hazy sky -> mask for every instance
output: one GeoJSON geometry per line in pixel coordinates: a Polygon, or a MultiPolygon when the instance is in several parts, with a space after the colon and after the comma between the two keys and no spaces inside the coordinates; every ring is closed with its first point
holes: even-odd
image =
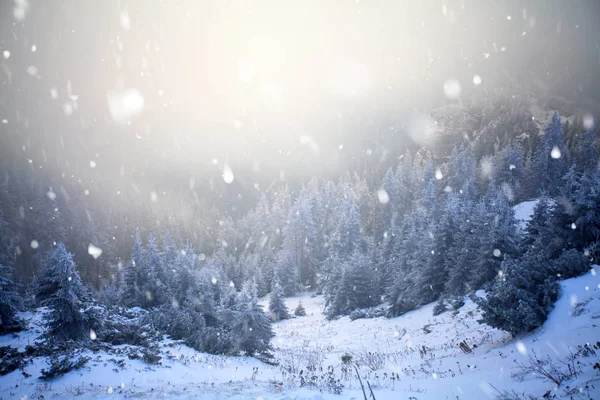
{"type": "Polygon", "coordinates": [[[226,162],[238,176],[292,174],[315,174],[327,170],[336,172],[371,147],[399,147],[408,139],[404,132],[433,108],[479,91],[519,86],[580,98],[599,98],[600,38],[600,1],[373,1],[145,1],[7,1],[0,3],[0,121],[0,144],[13,162],[29,162],[57,172],[99,180],[117,179],[122,172],[159,174],[168,179],[186,179],[187,175],[206,173],[219,177],[226,162]]]}

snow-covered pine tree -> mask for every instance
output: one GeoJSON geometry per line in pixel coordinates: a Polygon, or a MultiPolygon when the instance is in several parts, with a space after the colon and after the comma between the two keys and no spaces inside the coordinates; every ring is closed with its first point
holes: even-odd
{"type": "Polygon", "coordinates": [[[307,285],[314,286],[317,278],[317,260],[315,257],[318,253],[318,246],[316,246],[316,240],[323,240],[318,237],[317,223],[312,213],[311,204],[311,197],[309,191],[304,187],[302,187],[289,213],[287,224],[284,229],[284,236],[283,247],[287,252],[286,261],[293,263],[287,265],[288,269],[294,267],[297,272],[295,273],[300,285],[307,285]]]}
{"type": "Polygon", "coordinates": [[[292,254],[288,249],[284,248],[279,253],[275,267],[274,278],[275,281],[279,282],[283,290],[284,295],[291,296],[295,294],[298,288],[296,274],[297,276],[297,271],[295,267],[294,258],[292,254]]]}
{"type": "Polygon", "coordinates": [[[388,315],[392,317],[398,316],[414,309],[417,305],[417,299],[411,296],[410,292],[414,285],[416,276],[414,270],[415,266],[421,262],[420,257],[420,239],[422,234],[419,230],[420,225],[416,221],[420,212],[416,209],[415,212],[404,219],[402,225],[396,234],[395,244],[392,257],[395,261],[392,276],[393,281],[390,286],[386,288],[386,297],[389,304],[388,315]]]}
{"type": "Polygon", "coordinates": [[[257,291],[257,287],[255,283],[252,286],[252,296],[250,297],[246,288],[243,288],[238,298],[238,302],[233,327],[233,331],[236,335],[235,340],[237,350],[245,353],[250,356],[258,355],[269,357],[271,348],[270,341],[274,335],[269,317],[263,312],[262,307],[258,302],[257,291]]]}
{"type": "Polygon", "coordinates": [[[283,289],[277,280],[270,295],[269,310],[270,316],[273,321],[277,321],[291,318],[284,301],[283,294],[283,289]]]}
{"type": "Polygon", "coordinates": [[[554,195],[558,193],[562,183],[561,179],[567,171],[569,163],[569,155],[568,150],[563,140],[563,136],[562,123],[557,113],[555,113],[533,155],[531,163],[531,174],[530,179],[532,179],[531,185],[541,191],[554,195]]]}
{"type": "Polygon", "coordinates": [[[294,315],[298,317],[305,316],[306,316],[306,311],[302,304],[302,302],[300,301],[294,311],[294,315]]]}
{"type": "Polygon", "coordinates": [[[591,128],[579,135],[573,156],[573,160],[579,171],[591,173],[599,168],[600,153],[598,148],[599,142],[596,134],[591,128]]]}
{"type": "Polygon", "coordinates": [[[141,282],[143,278],[144,261],[145,257],[145,250],[143,246],[139,230],[136,230],[133,252],[131,262],[123,268],[122,275],[122,284],[120,290],[121,303],[127,307],[141,306],[142,304],[144,295],[141,290],[141,282]]]}
{"type": "Polygon", "coordinates": [[[377,195],[378,199],[377,206],[377,215],[375,223],[374,238],[374,244],[377,246],[381,246],[389,234],[391,234],[396,211],[396,201],[399,200],[394,197],[394,194],[398,194],[399,190],[398,190],[396,178],[391,168],[389,168],[384,176],[382,183],[377,195]]]}
{"type": "Polygon", "coordinates": [[[542,232],[542,240],[551,250],[550,254],[555,259],[563,250],[573,248],[581,250],[600,239],[600,170],[581,173],[576,172],[573,166],[564,177],[559,199],[548,213],[548,226],[545,232],[542,232]]]}
{"type": "Polygon", "coordinates": [[[18,285],[12,280],[12,268],[0,264],[0,334],[4,334],[21,330],[24,326],[23,321],[16,315],[20,308],[20,298],[17,291],[18,285]]]}
{"type": "Polygon", "coordinates": [[[477,230],[473,240],[478,240],[479,248],[472,270],[472,274],[469,279],[471,287],[476,288],[480,288],[495,277],[500,269],[501,262],[506,255],[514,257],[518,256],[520,237],[516,222],[514,215],[514,211],[510,204],[505,192],[501,189],[492,188],[489,189],[489,199],[486,204],[486,209],[487,213],[483,218],[482,224],[473,228],[477,230]]]}
{"type": "Polygon", "coordinates": [[[467,206],[462,215],[462,219],[458,223],[456,231],[456,245],[449,252],[448,279],[445,285],[447,293],[454,296],[464,295],[474,288],[472,285],[473,273],[476,266],[477,259],[481,250],[480,245],[481,237],[487,234],[488,228],[486,225],[487,208],[484,202],[480,201],[474,206],[465,205],[467,206]]]}
{"type": "Polygon", "coordinates": [[[417,181],[411,153],[408,149],[407,149],[403,156],[402,162],[398,166],[395,173],[396,183],[395,192],[390,195],[395,199],[393,204],[397,221],[398,225],[404,217],[412,212],[413,208],[414,197],[417,193],[416,186],[416,181],[417,181]]]}
{"type": "Polygon", "coordinates": [[[357,309],[371,307],[379,304],[380,300],[378,287],[378,279],[372,268],[372,262],[368,256],[356,250],[353,255],[348,259],[344,260],[341,266],[341,277],[331,301],[327,308],[326,316],[329,320],[340,315],[345,315],[357,309]]]}
{"type": "Polygon", "coordinates": [[[35,300],[41,305],[46,306],[51,310],[47,318],[48,334],[53,340],[82,340],[89,337],[90,329],[96,329],[99,322],[94,314],[93,306],[89,293],[82,282],[71,255],[62,243],[59,243],[56,248],[50,251],[43,260],[39,275],[34,283],[35,300]]]}
{"type": "Polygon", "coordinates": [[[514,259],[509,256],[502,262],[502,273],[498,275],[494,285],[487,294],[485,299],[479,298],[477,301],[483,312],[481,321],[493,327],[507,331],[514,335],[530,331],[542,325],[551,309],[558,295],[558,285],[551,274],[550,263],[543,253],[536,249],[532,249],[519,259],[514,259]]]}
{"type": "Polygon", "coordinates": [[[525,176],[524,159],[524,153],[521,145],[512,143],[495,154],[492,163],[492,173],[491,175],[492,181],[496,187],[506,187],[513,195],[511,202],[516,202],[520,198],[523,181],[525,176]]]}

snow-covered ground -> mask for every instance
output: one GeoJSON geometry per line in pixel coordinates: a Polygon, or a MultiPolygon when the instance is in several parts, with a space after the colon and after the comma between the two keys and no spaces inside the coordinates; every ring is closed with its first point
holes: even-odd
{"type": "MultiPolygon", "coordinates": [[[[517,362],[526,363],[531,353],[540,358],[550,356],[560,368],[567,367],[560,363],[576,346],[600,341],[600,277],[596,273],[597,267],[583,276],[561,282],[561,296],[548,320],[540,330],[521,338],[511,339],[508,334],[478,323],[478,311],[469,299],[457,313],[449,311],[436,317],[432,315],[433,304],[394,319],[379,318],[350,321],[347,317],[327,322],[321,313],[324,298],[308,293],[285,300],[292,310],[301,299],[308,315],[275,323],[274,352],[282,367],[269,366],[251,358],[210,356],[167,340],[160,343],[163,358],[161,366],[150,366],[142,361],[100,352],[88,354],[92,359],[85,368],[49,382],[37,380],[41,369],[47,366],[46,359],[40,358],[24,368],[32,376],[27,378],[18,370],[0,378],[0,399],[38,399],[41,394],[46,399],[121,399],[125,398],[172,399],[317,399],[364,398],[353,370],[342,372],[341,355],[348,354],[361,365],[361,376],[370,383],[377,399],[478,399],[495,398],[498,390],[510,389],[540,397],[549,390],[562,396],[568,386],[578,392],[581,387],[584,394],[576,394],[573,398],[600,398],[600,374],[591,366],[600,359],[600,355],[580,359],[582,374],[555,389],[551,382],[529,376],[519,383],[511,377],[517,362]],[[300,386],[299,374],[325,376],[329,365],[334,367],[333,376],[345,386],[341,395],[300,386]],[[458,345],[463,341],[472,349],[472,353],[464,353],[458,345]],[[317,366],[317,371],[307,371],[307,362],[317,366]],[[125,368],[117,366],[117,360],[123,360],[125,368]],[[283,366],[294,372],[282,373],[283,366]]],[[[40,333],[34,330],[14,336],[0,337],[0,345],[26,346],[40,333]]]]}

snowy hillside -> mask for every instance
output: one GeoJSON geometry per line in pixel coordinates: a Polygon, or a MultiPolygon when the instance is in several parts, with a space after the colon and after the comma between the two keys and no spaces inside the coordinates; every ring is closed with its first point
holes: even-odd
{"type": "MultiPolygon", "coordinates": [[[[592,347],[600,337],[600,278],[595,267],[587,275],[561,282],[561,294],[550,317],[541,329],[518,340],[511,340],[507,334],[476,322],[478,314],[470,299],[457,312],[451,311],[432,317],[433,304],[394,319],[379,318],[350,321],[348,316],[329,322],[321,315],[324,297],[307,294],[285,300],[291,309],[301,300],[308,315],[273,324],[276,334],[273,344],[280,366],[269,366],[252,358],[215,356],[199,353],[187,347],[168,340],[160,341],[161,365],[151,365],[127,355],[138,351],[132,346],[116,346],[114,351],[84,352],[91,360],[86,367],[49,382],[39,381],[40,370],[48,366],[45,358],[39,358],[24,368],[24,373],[18,370],[0,378],[0,399],[72,398],[89,399],[159,398],[178,399],[288,399],[316,399],[363,398],[354,371],[345,369],[340,356],[348,354],[359,364],[362,378],[369,381],[377,399],[476,399],[495,398],[499,391],[510,390],[540,397],[549,390],[559,398],[598,398],[600,394],[600,376],[591,366],[599,360],[600,348],[589,347],[587,358],[580,352],[575,364],[581,373],[555,389],[553,383],[528,373],[521,381],[510,376],[518,371],[516,363],[527,364],[530,354],[541,360],[548,355],[559,369],[568,370],[561,362],[588,342],[592,347]],[[327,383],[329,366],[333,367],[332,376],[344,386],[340,395],[334,394],[327,383]],[[302,376],[306,377],[304,387],[300,387],[302,376]],[[311,363],[317,370],[306,369],[311,363]],[[312,389],[307,381],[315,381],[312,389]],[[462,341],[468,346],[461,350],[462,341]]],[[[24,349],[40,333],[38,313],[30,331],[0,338],[0,346],[10,345],[24,349]]]]}

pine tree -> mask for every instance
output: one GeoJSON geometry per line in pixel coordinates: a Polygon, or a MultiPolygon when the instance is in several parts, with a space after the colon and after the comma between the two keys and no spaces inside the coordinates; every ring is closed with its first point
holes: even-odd
{"type": "Polygon", "coordinates": [[[473,229],[476,229],[473,239],[479,242],[479,250],[476,256],[475,263],[472,270],[472,274],[469,280],[471,287],[476,288],[480,288],[495,277],[500,269],[501,261],[508,255],[514,257],[518,256],[519,250],[518,248],[520,239],[514,215],[514,209],[509,205],[509,200],[503,190],[494,190],[493,188],[487,193],[490,193],[490,197],[483,211],[487,214],[480,216],[484,219],[473,229]]]}
{"type": "Polygon", "coordinates": [[[510,144],[497,153],[493,158],[492,181],[496,187],[504,187],[505,192],[513,194],[509,200],[513,202],[520,198],[522,191],[522,184],[525,177],[524,159],[523,148],[518,144],[510,144]]]}
{"type": "Polygon", "coordinates": [[[600,236],[600,171],[577,173],[573,166],[564,177],[559,201],[549,210],[547,226],[540,234],[543,244],[549,249],[551,258],[557,257],[563,250],[573,248],[581,251],[590,244],[599,240],[600,236]]]}
{"type": "Polygon", "coordinates": [[[291,318],[283,299],[283,290],[280,284],[276,282],[270,296],[269,308],[269,312],[273,321],[277,321],[291,318]]]}
{"type": "Polygon", "coordinates": [[[580,134],[578,139],[573,158],[578,170],[585,172],[592,173],[599,168],[599,158],[600,160],[598,145],[598,139],[592,129],[590,129],[580,134]]]}
{"type": "Polygon", "coordinates": [[[394,195],[398,194],[397,182],[391,167],[385,174],[381,187],[378,192],[377,210],[378,210],[375,230],[374,235],[375,245],[381,245],[389,234],[391,234],[397,207],[396,203],[398,200],[394,195]]]}
{"type": "Polygon", "coordinates": [[[35,297],[39,304],[50,308],[50,313],[47,322],[49,336],[56,340],[82,340],[89,337],[90,329],[95,328],[98,323],[94,314],[90,295],[82,283],[71,254],[66,249],[60,242],[55,249],[50,251],[43,260],[40,273],[34,284],[35,297]]]}
{"type": "Polygon", "coordinates": [[[292,296],[297,292],[298,288],[296,275],[297,271],[295,267],[294,258],[289,250],[283,248],[279,253],[275,268],[274,277],[275,281],[280,283],[285,296],[292,296]]]}
{"type": "Polygon", "coordinates": [[[258,302],[256,283],[252,285],[252,297],[249,296],[247,291],[244,287],[238,298],[237,310],[233,327],[233,332],[236,332],[236,348],[250,356],[258,355],[263,356],[268,356],[271,349],[270,340],[274,336],[271,325],[271,321],[263,311],[261,306],[258,302]]]}
{"type": "Polygon", "coordinates": [[[549,267],[549,260],[540,252],[536,250],[530,250],[524,256],[517,260],[507,256],[502,263],[502,271],[485,299],[479,299],[478,303],[482,310],[482,322],[496,328],[505,330],[514,335],[530,331],[542,325],[551,309],[558,295],[558,286],[551,274],[549,267]]]}
{"type": "Polygon", "coordinates": [[[318,253],[316,243],[319,238],[317,232],[316,222],[313,217],[311,207],[309,191],[303,186],[300,192],[290,211],[287,225],[284,229],[284,238],[283,247],[287,252],[286,257],[286,261],[292,263],[287,265],[288,268],[293,268],[297,271],[294,275],[298,278],[301,285],[306,285],[313,286],[317,279],[316,272],[317,261],[315,257],[318,253]]]}
{"type": "Polygon", "coordinates": [[[303,306],[301,301],[300,301],[294,312],[294,315],[298,317],[305,316],[306,316],[306,312],[303,306]]]}
{"type": "Polygon", "coordinates": [[[326,312],[327,318],[331,319],[341,315],[345,315],[356,309],[371,307],[377,305],[380,301],[377,288],[378,282],[372,268],[372,264],[369,257],[357,251],[352,256],[350,259],[344,260],[341,266],[341,278],[336,288],[326,312]]]}
{"type": "Polygon", "coordinates": [[[19,295],[17,291],[18,286],[12,279],[10,275],[12,275],[12,269],[1,264],[0,265],[0,334],[4,334],[21,330],[24,326],[23,322],[17,315],[21,305],[19,295]]]}
{"type": "Polygon", "coordinates": [[[557,194],[561,185],[561,179],[567,171],[569,160],[569,154],[563,138],[562,123],[557,113],[555,113],[550,124],[545,130],[544,134],[533,155],[531,163],[531,172],[532,186],[551,195],[557,194]]]}
{"type": "Polygon", "coordinates": [[[458,296],[463,295],[476,288],[472,286],[473,273],[476,267],[479,254],[481,250],[480,243],[481,238],[486,232],[485,228],[487,209],[484,202],[480,202],[473,206],[469,206],[463,211],[461,220],[458,223],[456,229],[456,241],[457,245],[452,247],[449,251],[448,268],[448,280],[445,285],[446,292],[451,295],[458,296]]]}
{"type": "Polygon", "coordinates": [[[127,307],[141,306],[142,304],[144,295],[141,290],[141,282],[143,278],[145,251],[143,247],[141,238],[138,229],[136,231],[133,253],[131,263],[125,266],[122,272],[122,285],[120,289],[120,295],[122,303],[127,307]]]}

